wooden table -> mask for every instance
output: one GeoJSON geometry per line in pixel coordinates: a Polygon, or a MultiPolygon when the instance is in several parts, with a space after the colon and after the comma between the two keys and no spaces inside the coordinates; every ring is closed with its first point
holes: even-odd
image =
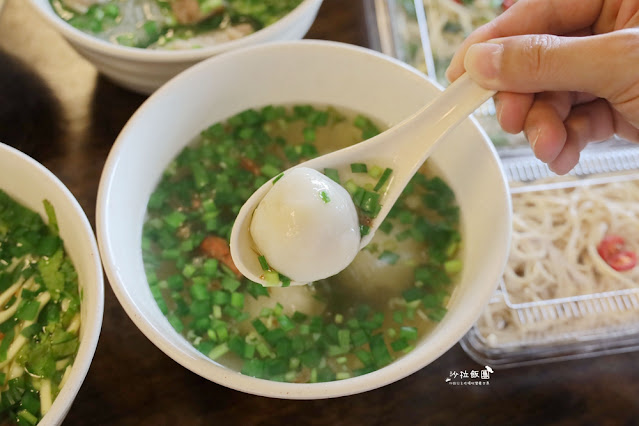
{"type": "MultiPolygon", "coordinates": [[[[535,366],[496,370],[487,386],[450,386],[444,382],[451,371],[476,370],[483,368],[471,360],[457,345],[432,364],[412,375],[384,388],[358,395],[329,400],[307,401],[276,400],[244,394],[210,382],[183,368],[150,343],[127,317],[107,283],[104,319],[101,338],[90,370],[64,425],[249,425],[288,424],[297,425],[532,424],[639,424],[639,352],[535,366]]],[[[0,21],[0,140],[18,147],[43,163],[63,181],[78,199],[90,220],[94,224],[96,195],[101,170],[112,143],[125,122],[146,97],[119,88],[98,75],[93,66],[78,56],[59,35],[33,14],[23,0],[9,0],[0,21]]],[[[342,41],[364,46],[372,46],[364,15],[365,3],[373,0],[326,0],[308,37],[342,41]]]]}

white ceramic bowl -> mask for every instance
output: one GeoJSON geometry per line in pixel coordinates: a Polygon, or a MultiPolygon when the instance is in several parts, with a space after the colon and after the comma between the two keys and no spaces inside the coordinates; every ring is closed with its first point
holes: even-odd
{"type": "Polygon", "coordinates": [[[19,151],[0,143],[0,188],[6,192],[13,198],[39,214],[46,219],[43,203],[44,199],[50,200],[55,209],[60,231],[66,249],[76,269],[82,293],[81,310],[80,346],[69,377],[50,409],[38,425],[44,426],[61,424],[72,404],[86,376],[95,352],[102,324],[104,300],[103,272],[94,233],[84,211],[72,194],[57,177],[39,163],[19,151]]]}
{"type": "Polygon", "coordinates": [[[74,28],[56,14],[52,8],[49,0],[29,0],[36,11],[58,31],[81,55],[94,64],[98,71],[123,87],[145,94],[152,92],[181,71],[202,60],[229,50],[272,41],[296,40],[304,36],[314,21],[322,0],[305,0],[295,9],[278,21],[250,35],[231,41],[199,49],[169,51],[165,50],[151,50],[126,47],[106,42],[74,28]]]}
{"type": "Polygon", "coordinates": [[[97,206],[97,230],[99,246],[108,278],[118,299],[134,322],[153,343],[179,363],[201,376],[228,387],[254,394],[282,398],[304,399],[334,397],[361,392],[388,384],[412,373],[429,364],[456,343],[472,325],[493,293],[503,270],[509,247],[511,220],[511,206],[506,183],[494,147],[475,122],[469,119],[452,132],[432,156],[432,160],[455,192],[461,208],[464,244],[462,280],[453,292],[447,315],[420,343],[417,348],[401,359],[373,373],[337,382],[314,384],[279,383],[245,376],[217,364],[195,350],[190,343],[175,331],[160,311],[153,298],[146,280],[141,251],[141,235],[147,202],[165,167],[200,130],[247,108],[273,104],[309,103],[334,105],[357,111],[390,124],[397,123],[417,110],[441,89],[413,68],[373,51],[339,43],[318,41],[299,41],[258,46],[221,55],[189,69],[152,95],[129,120],[116,141],[108,158],[100,183],[97,206]]]}

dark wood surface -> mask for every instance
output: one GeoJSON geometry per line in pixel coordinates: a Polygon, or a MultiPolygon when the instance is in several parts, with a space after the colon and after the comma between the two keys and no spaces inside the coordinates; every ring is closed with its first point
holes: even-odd
{"type": "MultiPolygon", "coordinates": [[[[119,305],[107,282],[103,329],[96,354],[88,375],[65,421],[65,425],[266,425],[270,424],[351,425],[431,424],[438,425],[515,424],[639,424],[639,352],[534,366],[495,370],[488,386],[450,386],[444,382],[451,371],[481,369],[457,345],[432,364],[412,375],[384,388],[358,395],[329,400],[305,401],[276,400],[244,394],[210,382],[183,368],[150,343],[133,324],[119,305]]],[[[9,0],[0,20],[0,140],[17,147],[39,160],[59,177],[78,199],[94,225],[96,193],[103,164],[113,142],[125,121],[146,98],[120,88],[98,75],[92,65],[82,59],[50,28],[32,13],[23,0],[9,0]]],[[[326,0],[308,37],[336,40],[371,47],[364,15],[364,3],[371,0],[326,0]]]]}

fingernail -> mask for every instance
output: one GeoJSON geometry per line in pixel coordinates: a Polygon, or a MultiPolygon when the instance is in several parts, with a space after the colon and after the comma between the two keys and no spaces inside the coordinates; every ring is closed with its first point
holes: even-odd
{"type": "Polygon", "coordinates": [[[499,75],[503,53],[503,45],[494,43],[477,43],[469,47],[464,59],[464,64],[465,68],[472,78],[481,82],[496,81],[499,75]]]}
{"type": "Polygon", "coordinates": [[[525,135],[528,140],[533,151],[535,150],[535,147],[539,138],[540,134],[540,129],[536,127],[530,127],[530,128],[526,130],[525,135]]]}

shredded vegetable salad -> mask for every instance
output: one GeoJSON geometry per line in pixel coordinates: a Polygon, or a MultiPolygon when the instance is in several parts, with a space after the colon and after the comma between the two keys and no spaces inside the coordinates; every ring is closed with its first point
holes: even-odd
{"type": "Polygon", "coordinates": [[[39,215],[15,201],[7,194],[0,190],[0,423],[8,420],[19,424],[34,425],[45,415],[68,377],[79,346],[80,314],[80,298],[76,271],[65,251],[59,231],[53,206],[45,199],[44,204],[48,217],[48,224],[43,221],[39,215]]]}

